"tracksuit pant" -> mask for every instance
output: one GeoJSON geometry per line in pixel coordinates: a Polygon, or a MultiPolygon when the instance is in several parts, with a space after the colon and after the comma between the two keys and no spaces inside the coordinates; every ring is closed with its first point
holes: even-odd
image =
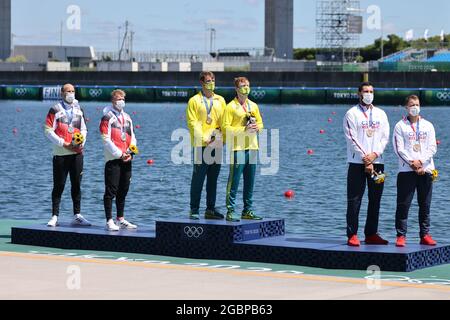
{"type": "Polygon", "coordinates": [[[247,150],[243,151],[235,151],[233,155],[233,162],[230,166],[230,170],[227,187],[226,202],[227,212],[235,212],[236,196],[238,189],[241,176],[243,175],[244,179],[243,199],[244,205],[244,212],[251,211],[253,207],[253,192],[256,173],[256,167],[258,151],[256,150],[247,150]]]}
{"type": "MultiPolygon", "coordinates": [[[[371,236],[377,234],[378,230],[380,204],[384,186],[384,184],[376,184],[369,174],[365,173],[365,166],[362,164],[356,164],[350,163],[348,171],[347,184],[347,213],[346,217],[347,221],[347,236],[350,237],[358,233],[359,219],[359,214],[363,195],[367,184],[368,188],[369,201],[368,205],[367,218],[364,231],[366,236],[371,236]]],[[[384,165],[379,164],[375,164],[374,168],[376,172],[384,172],[384,165]]]]}
{"type": "Polygon", "coordinates": [[[53,156],[53,180],[54,184],[52,194],[52,214],[59,217],[59,211],[61,199],[65,186],[68,174],[70,174],[71,186],[71,195],[73,203],[73,209],[74,215],[80,214],[81,206],[81,183],[83,172],[83,154],[75,154],[77,155],[59,156],[53,156]]]}
{"type": "Polygon", "coordinates": [[[397,199],[396,224],[397,236],[406,236],[407,230],[408,213],[416,190],[418,195],[419,215],[420,237],[423,237],[429,233],[430,227],[430,210],[433,185],[431,175],[427,174],[420,176],[414,172],[402,172],[398,174],[397,183],[397,199]]]}
{"type": "Polygon", "coordinates": [[[105,166],[105,184],[104,203],[105,215],[107,220],[112,219],[112,204],[114,197],[116,200],[117,219],[124,217],[125,199],[129,190],[132,174],[132,161],[125,163],[120,159],[107,162],[105,166]]]}
{"type": "MultiPolygon", "coordinates": [[[[221,162],[219,161],[212,163],[209,161],[205,161],[203,155],[206,148],[200,148],[194,149],[194,156],[195,158],[191,183],[190,196],[190,203],[191,213],[198,214],[199,212],[201,197],[205,179],[207,180],[206,187],[206,198],[207,210],[214,210],[216,205],[217,183],[221,168],[221,162]]],[[[221,151],[223,149],[216,149],[211,152],[212,157],[216,156],[216,151],[220,152],[217,156],[221,159],[221,151]]]]}

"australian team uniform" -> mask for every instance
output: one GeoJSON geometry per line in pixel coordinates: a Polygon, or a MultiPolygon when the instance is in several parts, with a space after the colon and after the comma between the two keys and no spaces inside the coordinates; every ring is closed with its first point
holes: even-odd
{"type": "Polygon", "coordinates": [[[59,217],[59,210],[61,199],[64,189],[68,173],[71,181],[71,192],[74,214],[80,214],[81,208],[81,183],[83,171],[83,157],[82,148],[77,152],[64,148],[64,143],[71,143],[75,133],[81,133],[85,138],[82,146],[83,148],[86,141],[87,131],[83,110],[75,99],[72,105],[66,103],[61,101],[50,109],[46,117],[45,132],[46,136],[53,144],[53,180],[54,184],[52,194],[52,214],[59,217]]]}
{"type": "Polygon", "coordinates": [[[347,236],[350,237],[356,235],[358,231],[359,219],[359,215],[362,199],[367,183],[369,194],[369,199],[367,217],[365,228],[365,236],[372,236],[377,234],[379,217],[380,203],[383,191],[384,184],[376,184],[369,174],[365,173],[364,157],[374,152],[378,156],[374,163],[374,169],[377,173],[384,172],[384,159],[383,154],[389,141],[390,129],[388,119],[386,113],[378,107],[367,108],[361,105],[357,105],[352,108],[346,113],[343,124],[347,145],[347,161],[349,165],[347,181],[347,236]]]}
{"type": "Polygon", "coordinates": [[[406,236],[407,230],[407,222],[409,209],[416,190],[418,195],[420,235],[421,239],[429,233],[430,225],[430,210],[432,195],[432,180],[431,173],[435,168],[433,157],[437,151],[437,147],[434,127],[432,123],[421,117],[416,123],[412,123],[405,117],[397,123],[394,130],[393,141],[394,148],[399,160],[399,172],[397,180],[397,199],[396,222],[397,236],[406,236]],[[425,175],[418,175],[410,166],[413,160],[420,160],[426,173],[425,175]]]}
{"type": "Polygon", "coordinates": [[[229,213],[234,213],[236,202],[236,196],[241,176],[243,175],[244,179],[243,198],[244,204],[244,208],[243,212],[251,212],[253,208],[253,193],[256,171],[257,156],[259,148],[258,139],[258,134],[255,132],[247,132],[246,128],[248,120],[248,114],[253,113],[255,118],[256,123],[260,131],[265,127],[257,104],[247,99],[244,105],[239,102],[238,98],[236,98],[227,105],[224,116],[224,123],[223,125],[227,143],[232,144],[228,146],[232,151],[232,155],[229,176],[226,193],[226,205],[229,213]]]}
{"type": "Polygon", "coordinates": [[[131,117],[123,111],[118,113],[113,107],[109,107],[104,110],[104,114],[100,124],[100,131],[104,145],[105,169],[105,185],[104,204],[105,214],[107,221],[112,219],[112,202],[115,197],[116,199],[117,218],[122,218],[124,215],[125,199],[129,189],[132,173],[132,161],[126,162],[121,159],[122,155],[128,151],[130,145],[136,145],[136,140],[133,128],[133,123],[131,117]]]}
{"type": "MultiPolygon", "coordinates": [[[[221,161],[217,162],[205,161],[204,155],[207,144],[214,132],[222,128],[223,115],[226,105],[224,98],[222,96],[215,94],[210,98],[205,97],[202,92],[200,92],[190,99],[186,111],[186,118],[191,137],[191,144],[194,149],[194,164],[191,184],[190,197],[190,204],[191,214],[198,214],[200,205],[202,191],[205,179],[207,179],[206,190],[206,196],[207,210],[215,211],[217,188],[217,182],[221,167],[221,161]]],[[[216,157],[216,152],[219,159],[221,159],[221,149],[216,147],[209,152],[212,158],[216,157]]]]}

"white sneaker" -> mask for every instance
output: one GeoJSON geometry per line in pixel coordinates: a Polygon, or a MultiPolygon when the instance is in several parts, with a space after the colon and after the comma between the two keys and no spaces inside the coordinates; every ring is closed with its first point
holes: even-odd
{"type": "Polygon", "coordinates": [[[118,220],[117,223],[118,223],[120,228],[123,229],[129,229],[127,230],[133,229],[137,229],[137,226],[131,223],[124,219],[120,220],[118,220]]]}
{"type": "Polygon", "coordinates": [[[91,226],[91,222],[90,224],[89,221],[84,218],[81,214],[76,214],[78,215],[75,215],[73,222],[72,220],[72,225],[85,226],[91,226]]]}
{"type": "Polygon", "coordinates": [[[118,231],[121,229],[114,223],[115,222],[111,219],[107,221],[106,228],[109,231],[118,231]]]}
{"type": "Polygon", "coordinates": [[[50,220],[47,225],[49,227],[56,227],[58,224],[58,218],[55,214],[50,220]]]}

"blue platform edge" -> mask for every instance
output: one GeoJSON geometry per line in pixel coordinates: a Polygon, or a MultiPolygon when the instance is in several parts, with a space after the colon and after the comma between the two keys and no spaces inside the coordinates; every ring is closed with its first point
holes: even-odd
{"type": "Polygon", "coordinates": [[[346,246],[346,240],[326,239],[296,238],[285,235],[284,219],[267,219],[260,221],[242,221],[237,223],[209,220],[199,220],[173,219],[156,221],[155,228],[139,228],[133,231],[123,230],[116,232],[110,232],[99,226],[85,227],[76,227],[64,224],[52,229],[44,225],[36,225],[24,227],[13,227],[11,234],[13,244],[27,245],[75,250],[85,250],[136,253],[198,259],[244,261],[295,265],[327,269],[366,270],[372,266],[377,266],[383,271],[409,272],[419,269],[450,263],[450,245],[426,246],[411,244],[404,248],[398,248],[391,244],[386,246],[361,244],[358,248],[346,246]]]}

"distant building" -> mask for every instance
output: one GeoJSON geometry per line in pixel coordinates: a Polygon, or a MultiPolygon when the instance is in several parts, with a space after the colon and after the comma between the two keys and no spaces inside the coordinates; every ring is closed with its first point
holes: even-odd
{"type": "Polygon", "coordinates": [[[278,58],[289,59],[293,59],[293,31],[294,27],[293,20],[293,0],[265,0],[265,47],[267,48],[274,49],[274,56],[278,58]]]}
{"type": "Polygon", "coordinates": [[[11,49],[11,0],[0,0],[0,60],[4,60],[10,57],[11,49]]]}
{"type": "Polygon", "coordinates": [[[46,63],[49,61],[70,62],[72,68],[93,68],[96,59],[95,52],[93,47],[57,46],[36,46],[32,45],[28,46],[20,45],[14,47],[14,56],[22,55],[25,56],[28,62],[37,63],[46,63]]]}

